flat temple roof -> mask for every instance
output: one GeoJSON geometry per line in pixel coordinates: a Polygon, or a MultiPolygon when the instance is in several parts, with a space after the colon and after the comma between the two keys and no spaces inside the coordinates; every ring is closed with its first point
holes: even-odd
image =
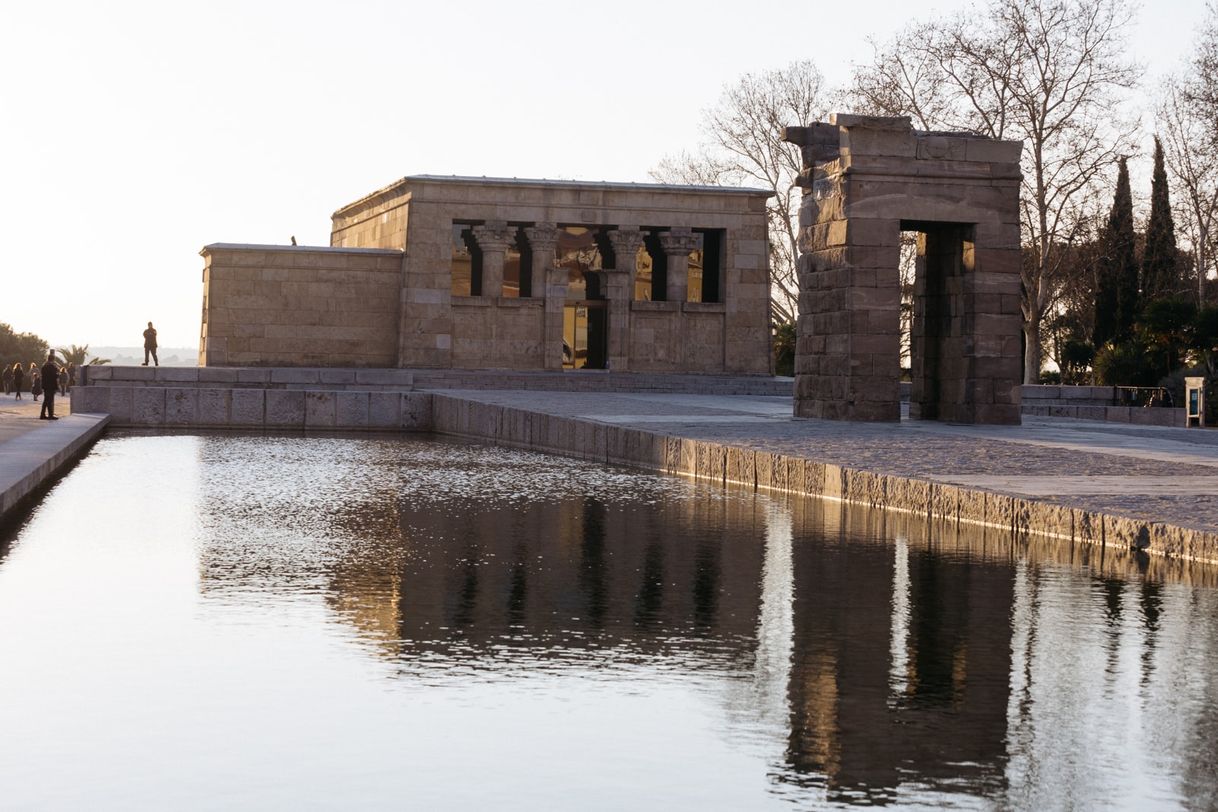
{"type": "Polygon", "coordinates": [[[773,191],[754,187],[742,187],[625,182],[565,180],[446,175],[418,174],[407,176],[338,209],[333,215],[339,215],[395,188],[413,181],[420,182],[472,185],[520,186],[601,190],[668,191],[690,193],[723,194],[763,197],[774,196],[773,191]]]}

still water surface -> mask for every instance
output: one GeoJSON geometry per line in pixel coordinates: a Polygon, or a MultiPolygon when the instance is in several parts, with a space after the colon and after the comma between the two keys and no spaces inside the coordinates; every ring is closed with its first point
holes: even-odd
{"type": "Polygon", "coordinates": [[[971,808],[1214,808],[1218,801],[1218,592],[1207,570],[1183,579],[1145,574],[1135,560],[1079,563],[1080,551],[1031,549],[979,530],[962,532],[806,500],[790,500],[515,451],[429,440],[120,435],[104,439],[0,545],[0,806],[7,808],[329,808],[716,809],[811,808],[855,804],[971,808]]]}

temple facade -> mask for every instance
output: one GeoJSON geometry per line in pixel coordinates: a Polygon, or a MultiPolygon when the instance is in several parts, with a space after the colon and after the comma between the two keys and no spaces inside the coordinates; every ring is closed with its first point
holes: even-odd
{"type": "Polygon", "coordinates": [[[409,176],[334,212],[330,247],[213,244],[204,248],[204,301],[199,364],[206,366],[353,366],[768,374],[771,368],[765,190],[643,184],[423,176],[409,176]]]}

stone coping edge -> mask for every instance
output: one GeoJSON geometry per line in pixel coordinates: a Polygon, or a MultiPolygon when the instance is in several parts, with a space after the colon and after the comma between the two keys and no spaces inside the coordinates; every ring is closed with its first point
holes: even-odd
{"type": "Polygon", "coordinates": [[[10,439],[2,445],[3,456],[0,460],[0,522],[7,521],[20,507],[25,499],[58,474],[83,454],[101,434],[110,421],[108,414],[72,414],[10,439]]]}
{"type": "Polygon", "coordinates": [[[435,393],[432,402],[433,430],[441,434],[676,475],[723,486],[729,484],[808,496],[925,517],[929,521],[945,521],[1010,531],[1013,540],[1035,535],[1116,550],[1144,549],[1148,554],[1185,561],[1218,564],[1218,534],[947,484],[849,468],[792,455],[779,454],[575,418],[557,416],[435,393]]]}

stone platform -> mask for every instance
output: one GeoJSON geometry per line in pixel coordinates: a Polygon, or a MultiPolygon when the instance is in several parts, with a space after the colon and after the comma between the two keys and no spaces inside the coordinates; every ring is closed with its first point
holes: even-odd
{"type": "Polygon", "coordinates": [[[340,370],[221,370],[228,381],[205,369],[138,371],[135,377],[118,367],[74,390],[76,411],[109,414],[115,426],[325,431],[343,430],[428,431],[752,487],[826,498],[915,514],[932,520],[999,528],[1020,537],[1035,534],[1105,549],[1138,547],[1172,559],[1218,563],[1218,432],[1025,415],[1023,426],[963,426],[916,420],[874,424],[792,418],[792,396],[770,394],[790,386],[789,379],[737,377],[525,374],[486,369],[480,372],[340,370]],[[559,383],[570,387],[596,384],[606,390],[554,390],[559,383]],[[500,380],[511,389],[478,389],[500,380]],[[382,372],[398,376],[396,385],[378,376],[382,372]]]}
{"type": "Polygon", "coordinates": [[[101,433],[110,419],[105,415],[71,415],[67,398],[56,398],[56,410],[61,419],[56,421],[43,421],[38,419],[42,401],[35,402],[27,393],[20,402],[9,396],[0,396],[0,523],[8,521],[37,490],[52,480],[85,451],[101,433]]]}
{"type": "Polygon", "coordinates": [[[873,424],[792,418],[790,397],[730,397],[641,393],[605,394],[452,391],[436,393],[432,406],[434,429],[439,433],[687,475],[714,482],[816,496],[921,515],[929,519],[1007,529],[1017,537],[1033,534],[1122,550],[1144,546],[1150,554],[1218,564],[1218,432],[1032,417],[1021,426],[956,426],[927,421],[873,424]]]}

